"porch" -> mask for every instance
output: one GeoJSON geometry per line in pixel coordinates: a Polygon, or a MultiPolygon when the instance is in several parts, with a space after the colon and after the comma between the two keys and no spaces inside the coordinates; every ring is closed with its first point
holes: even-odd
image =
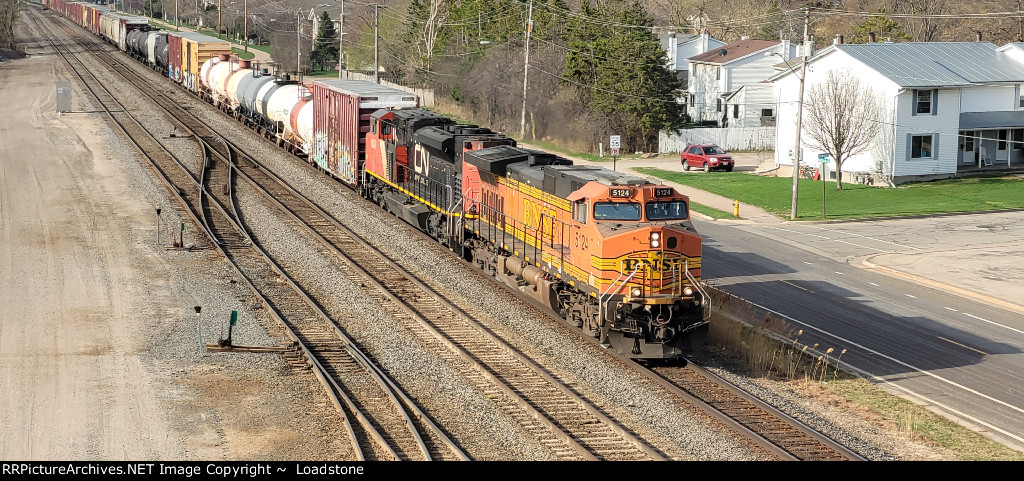
{"type": "Polygon", "coordinates": [[[1002,112],[984,112],[960,113],[960,120],[957,159],[957,174],[964,173],[1024,169],[1024,111],[1004,111],[1002,112]]]}

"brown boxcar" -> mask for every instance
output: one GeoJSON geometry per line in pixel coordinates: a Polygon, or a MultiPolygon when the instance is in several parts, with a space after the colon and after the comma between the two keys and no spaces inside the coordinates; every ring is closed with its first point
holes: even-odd
{"type": "Polygon", "coordinates": [[[357,185],[365,162],[365,135],[369,130],[371,113],[382,108],[414,108],[419,106],[418,96],[408,92],[366,81],[336,80],[315,80],[310,83],[314,103],[313,120],[313,139],[309,160],[340,180],[352,186],[357,185]]]}

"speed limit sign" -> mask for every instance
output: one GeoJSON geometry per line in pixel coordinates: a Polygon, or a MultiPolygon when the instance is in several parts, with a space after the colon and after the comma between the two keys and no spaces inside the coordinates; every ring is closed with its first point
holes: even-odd
{"type": "Polygon", "coordinates": [[[620,135],[611,135],[610,138],[609,147],[613,149],[619,149],[620,147],[620,135]]]}

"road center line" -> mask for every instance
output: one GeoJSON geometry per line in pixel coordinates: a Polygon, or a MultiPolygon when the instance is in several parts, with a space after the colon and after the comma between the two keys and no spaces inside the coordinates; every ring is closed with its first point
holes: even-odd
{"type": "Polygon", "coordinates": [[[969,313],[963,313],[972,318],[1000,327],[1010,330],[1017,333],[1024,334],[1024,331],[1002,324],[992,321],[973,315],[969,313]]]}
{"type": "Polygon", "coordinates": [[[940,336],[937,336],[938,338],[950,343],[964,348],[973,351],[977,352],[983,355],[988,355],[988,353],[979,350],[951,340],[940,336]]]}

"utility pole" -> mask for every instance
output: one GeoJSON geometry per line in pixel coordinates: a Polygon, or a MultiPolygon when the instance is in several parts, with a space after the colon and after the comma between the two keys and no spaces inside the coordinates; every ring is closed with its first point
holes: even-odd
{"type": "Polygon", "coordinates": [[[218,0],[218,5],[217,9],[218,13],[217,24],[217,35],[216,33],[217,38],[220,38],[222,25],[221,20],[222,20],[221,13],[221,1],[223,0],[218,0]]]}
{"type": "Polygon", "coordinates": [[[297,65],[296,74],[297,76],[301,74],[301,15],[302,11],[301,6],[297,11],[297,36],[296,34],[297,44],[296,48],[297,56],[297,65]]]}
{"type": "Polygon", "coordinates": [[[805,8],[804,17],[805,22],[804,27],[803,42],[802,46],[804,50],[801,63],[801,73],[799,77],[799,91],[795,143],[793,151],[794,164],[792,194],[791,216],[791,220],[797,220],[798,198],[798,186],[800,166],[801,152],[800,144],[801,140],[802,120],[803,105],[807,57],[810,53],[808,47],[809,13],[809,9],[805,8]]]}
{"type": "Polygon", "coordinates": [[[344,49],[343,51],[344,21],[344,5],[343,1],[341,5],[342,9],[340,14],[339,23],[339,48],[338,71],[339,79],[342,78],[342,72],[344,63],[343,61],[344,49]]]}
{"type": "Polygon", "coordinates": [[[247,6],[247,0],[244,0],[243,5],[243,12],[244,20],[243,25],[244,45],[244,50],[247,54],[248,50],[248,42],[247,27],[248,23],[247,6]]]}
{"type": "Polygon", "coordinates": [[[175,20],[175,31],[179,30],[178,8],[178,0],[175,0],[175,8],[174,12],[175,20]]]}
{"type": "Polygon", "coordinates": [[[520,135],[521,139],[525,139],[525,128],[526,106],[527,97],[528,75],[529,63],[530,41],[533,26],[532,15],[532,0],[530,0],[529,9],[526,31],[524,70],[523,93],[521,119],[521,130],[520,135]]]}
{"type": "Polygon", "coordinates": [[[374,4],[374,30],[375,34],[374,39],[374,82],[380,84],[379,73],[379,16],[378,9],[384,5],[374,4]]]}

